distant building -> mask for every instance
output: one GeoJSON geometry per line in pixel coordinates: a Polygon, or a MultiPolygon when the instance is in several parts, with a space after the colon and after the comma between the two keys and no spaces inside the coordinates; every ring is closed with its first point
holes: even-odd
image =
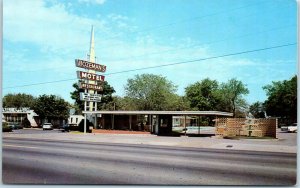
{"type": "Polygon", "coordinates": [[[11,125],[19,125],[27,118],[30,123],[30,126],[33,127],[38,127],[38,126],[40,123],[40,121],[37,114],[32,110],[29,108],[3,108],[2,113],[2,118],[3,122],[6,122],[11,125]]]}
{"type": "Polygon", "coordinates": [[[84,119],[84,116],[82,115],[70,115],[70,117],[68,119],[68,124],[71,126],[78,126],[80,122],[84,119]]]}

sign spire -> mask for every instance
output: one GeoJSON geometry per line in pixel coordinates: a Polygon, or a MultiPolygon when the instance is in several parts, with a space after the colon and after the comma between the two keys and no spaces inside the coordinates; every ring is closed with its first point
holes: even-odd
{"type": "Polygon", "coordinates": [[[92,24],[91,33],[90,44],[89,57],[89,61],[95,63],[96,63],[95,60],[95,51],[94,46],[95,48],[94,37],[94,28],[92,24]]]}

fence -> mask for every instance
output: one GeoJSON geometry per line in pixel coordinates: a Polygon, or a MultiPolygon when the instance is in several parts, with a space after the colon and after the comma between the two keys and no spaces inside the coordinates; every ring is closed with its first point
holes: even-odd
{"type": "Polygon", "coordinates": [[[264,137],[270,137],[277,138],[276,130],[278,121],[276,120],[278,119],[257,119],[235,118],[219,118],[217,119],[216,120],[216,135],[224,137],[229,136],[229,137],[240,136],[245,136],[264,137]]]}

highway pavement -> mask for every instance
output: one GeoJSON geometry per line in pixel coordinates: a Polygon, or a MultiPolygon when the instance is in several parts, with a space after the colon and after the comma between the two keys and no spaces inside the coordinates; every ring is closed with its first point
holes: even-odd
{"type": "Polygon", "coordinates": [[[134,144],[102,143],[66,140],[56,140],[4,137],[2,145],[2,179],[4,184],[69,184],[140,185],[282,185],[291,186],[296,183],[296,153],[291,153],[246,151],[214,149],[194,148],[171,146],[141,145],[134,144]]]}

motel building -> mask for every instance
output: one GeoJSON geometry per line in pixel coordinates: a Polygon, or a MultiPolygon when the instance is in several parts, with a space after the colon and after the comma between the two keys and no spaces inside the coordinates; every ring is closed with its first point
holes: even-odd
{"type": "Polygon", "coordinates": [[[93,121],[94,128],[92,132],[97,133],[97,129],[119,130],[140,131],[149,132],[152,134],[166,136],[178,136],[183,134],[191,136],[194,135],[200,135],[224,137],[246,136],[255,137],[267,137],[278,138],[276,129],[278,125],[278,121],[277,118],[262,118],[258,119],[250,118],[234,118],[232,113],[216,111],[83,111],[84,114],[87,114],[87,117],[94,117],[93,121]],[[209,126],[208,122],[209,118],[212,122],[209,126]]]}
{"type": "MultiPolygon", "coordinates": [[[[234,115],[231,113],[216,111],[84,111],[87,115],[87,117],[93,117],[92,122],[94,126],[94,129],[126,130],[137,131],[143,131],[158,135],[171,135],[175,131],[181,132],[186,129],[189,131],[194,130],[194,133],[201,134],[201,120],[200,122],[201,117],[210,117],[211,119],[215,119],[223,117],[231,117],[234,115]]],[[[206,127],[208,127],[206,123],[206,127]]]]}

